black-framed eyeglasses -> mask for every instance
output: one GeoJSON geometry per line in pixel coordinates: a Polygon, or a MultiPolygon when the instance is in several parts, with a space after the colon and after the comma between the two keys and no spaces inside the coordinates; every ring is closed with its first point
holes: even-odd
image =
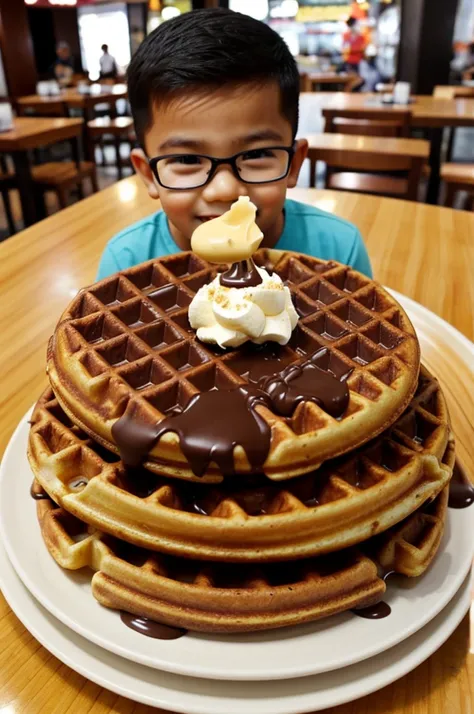
{"type": "Polygon", "coordinates": [[[219,165],[229,164],[235,176],[244,183],[255,184],[269,183],[280,180],[286,177],[289,171],[294,152],[294,147],[270,146],[243,151],[229,157],[221,158],[198,154],[172,154],[159,156],[149,159],[149,164],[159,184],[165,188],[175,190],[188,190],[204,186],[211,181],[219,165]]]}

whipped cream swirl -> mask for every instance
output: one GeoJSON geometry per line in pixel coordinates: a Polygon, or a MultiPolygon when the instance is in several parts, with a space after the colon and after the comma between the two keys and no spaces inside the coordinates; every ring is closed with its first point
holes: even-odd
{"type": "Polygon", "coordinates": [[[239,346],[250,340],[258,345],[271,340],[283,346],[288,342],[298,321],[298,316],[293,305],[289,289],[276,274],[270,276],[266,270],[257,266],[262,282],[257,286],[241,288],[229,288],[221,285],[219,274],[211,283],[200,288],[189,306],[189,320],[192,328],[197,330],[197,336],[202,342],[218,345],[223,348],[239,346]]]}

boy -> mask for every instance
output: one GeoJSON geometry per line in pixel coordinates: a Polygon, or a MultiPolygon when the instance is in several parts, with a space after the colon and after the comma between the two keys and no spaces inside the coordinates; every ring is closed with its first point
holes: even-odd
{"type": "Polygon", "coordinates": [[[299,76],[296,64],[284,41],[268,26],[245,15],[222,9],[192,11],[164,23],[145,39],[134,56],[128,70],[129,98],[140,148],[132,151],[132,163],[145,184],[151,198],[160,199],[162,210],[138,222],[109,241],[100,263],[98,279],[152,258],[190,249],[191,234],[201,223],[226,212],[240,196],[248,196],[257,207],[257,222],[264,235],[262,246],[301,252],[346,263],[370,276],[372,269],[359,231],[348,222],[308,205],[285,199],[287,189],[295,186],[308,146],[305,139],[295,140],[298,121],[299,76]]]}

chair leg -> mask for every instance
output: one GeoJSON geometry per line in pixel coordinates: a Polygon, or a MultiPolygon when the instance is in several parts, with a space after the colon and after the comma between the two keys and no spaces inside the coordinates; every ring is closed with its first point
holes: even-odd
{"type": "Polygon", "coordinates": [[[464,210],[470,211],[474,211],[474,193],[470,192],[469,191],[464,199],[463,206],[464,210]]]}
{"type": "Polygon", "coordinates": [[[81,201],[85,196],[84,192],[84,188],[82,180],[78,182],[77,186],[78,196],[81,201]]]}
{"type": "Polygon", "coordinates": [[[106,166],[105,146],[104,144],[103,137],[101,136],[98,142],[98,146],[100,150],[100,157],[101,155],[100,164],[102,166],[106,166]]]}
{"type": "Polygon", "coordinates": [[[9,193],[6,189],[5,191],[1,191],[8,227],[10,237],[16,233],[16,228],[13,217],[9,193]]]}
{"type": "Polygon", "coordinates": [[[457,188],[456,184],[452,183],[448,183],[446,187],[446,189],[445,206],[449,207],[453,207],[454,205],[455,197],[458,189],[457,188]]]}
{"type": "Polygon", "coordinates": [[[120,145],[121,141],[120,136],[116,136],[115,139],[115,147],[116,161],[118,177],[119,181],[123,177],[121,157],[120,150],[120,145]]]}
{"type": "Polygon", "coordinates": [[[66,208],[68,204],[68,194],[67,190],[62,187],[58,187],[57,190],[57,195],[59,204],[61,209],[66,208]]]}
{"type": "Polygon", "coordinates": [[[455,137],[455,127],[451,127],[449,130],[449,136],[447,149],[446,156],[446,161],[451,163],[452,159],[453,152],[455,137]]]}
{"type": "Polygon", "coordinates": [[[312,158],[310,160],[310,178],[309,176],[310,182],[310,187],[315,187],[316,185],[316,160],[312,158]]]}
{"type": "Polygon", "coordinates": [[[90,179],[92,188],[92,192],[95,193],[99,191],[99,188],[97,180],[97,176],[95,167],[90,176],[90,179]]]}

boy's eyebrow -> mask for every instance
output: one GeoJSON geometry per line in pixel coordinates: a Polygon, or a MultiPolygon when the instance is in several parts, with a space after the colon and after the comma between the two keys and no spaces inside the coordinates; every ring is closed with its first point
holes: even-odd
{"type": "MultiPolygon", "coordinates": [[[[243,144],[261,141],[282,141],[283,139],[282,135],[278,132],[272,129],[266,129],[253,132],[239,138],[235,143],[243,144]]],[[[175,136],[177,137],[170,137],[157,148],[159,152],[172,148],[187,148],[195,150],[198,150],[202,148],[202,142],[190,138],[175,136]]]]}
{"type": "Polygon", "coordinates": [[[283,140],[283,136],[278,132],[272,129],[267,129],[263,130],[259,130],[246,135],[240,139],[240,143],[249,143],[257,141],[264,141],[268,140],[281,141],[283,140]]]}
{"type": "Polygon", "coordinates": [[[203,145],[199,141],[184,137],[171,137],[165,141],[158,147],[158,151],[162,151],[166,149],[173,148],[180,148],[184,147],[194,149],[199,149],[203,145]]]}

